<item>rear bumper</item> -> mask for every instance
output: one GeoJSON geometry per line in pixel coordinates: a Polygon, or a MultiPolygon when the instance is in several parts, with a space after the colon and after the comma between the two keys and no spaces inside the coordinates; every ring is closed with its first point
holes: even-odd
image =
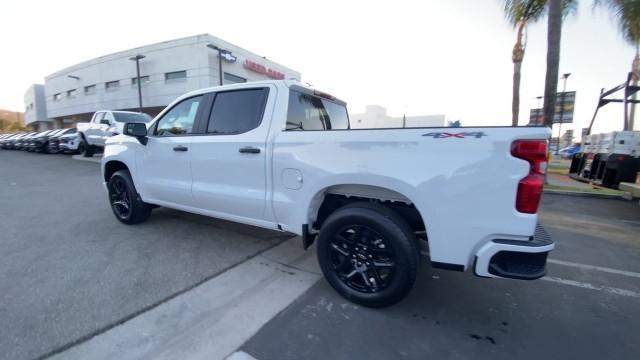
{"type": "Polygon", "coordinates": [[[554,244],[550,236],[542,226],[538,224],[534,234],[529,241],[512,240],[502,239],[495,239],[481,247],[477,253],[474,268],[475,275],[485,277],[510,278],[516,279],[529,280],[537,279],[546,275],[546,262],[548,253],[554,249],[554,244]]]}

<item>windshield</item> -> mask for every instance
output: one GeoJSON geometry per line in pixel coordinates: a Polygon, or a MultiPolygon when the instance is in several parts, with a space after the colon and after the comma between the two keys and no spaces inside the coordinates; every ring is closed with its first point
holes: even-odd
{"type": "Polygon", "coordinates": [[[151,121],[151,117],[149,115],[142,113],[137,113],[117,112],[113,112],[114,118],[115,116],[115,121],[124,123],[131,122],[141,122],[146,123],[150,121],[151,121]]]}

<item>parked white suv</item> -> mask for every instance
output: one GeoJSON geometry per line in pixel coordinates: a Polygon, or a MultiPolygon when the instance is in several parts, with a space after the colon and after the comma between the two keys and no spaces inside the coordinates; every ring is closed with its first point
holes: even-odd
{"type": "Polygon", "coordinates": [[[83,156],[90,157],[97,151],[104,147],[106,139],[112,136],[122,133],[123,125],[128,122],[148,123],[152,120],[147,114],[135,112],[102,110],[95,112],[90,122],[77,124],[79,140],[83,143],[78,146],[82,149],[83,156]]]}
{"type": "Polygon", "coordinates": [[[414,284],[420,257],[419,242],[425,240],[433,267],[462,271],[471,268],[478,276],[532,279],[544,276],[547,255],[554,247],[553,242],[537,224],[537,211],[543,188],[549,129],[544,127],[412,128],[402,129],[350,129],[346,103],[332,96],[289,81],[268,81],[216,87],[187,93],[171,104],[149,124],[127,123],[121,135],[108,138],[102,162],[102,173],[112,209],[117,219],[128,225],[146,221],[155,205],[301,235],[305,249],[317,238],[317,255],[324,275],[334,289],[351,301],[367,306],[387,306],[405,297],[414,284]]]}

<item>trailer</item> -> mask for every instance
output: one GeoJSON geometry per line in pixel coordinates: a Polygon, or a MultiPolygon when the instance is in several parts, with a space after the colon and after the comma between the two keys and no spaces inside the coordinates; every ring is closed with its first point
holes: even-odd
{"type": "Polygon", "coordinates": [[[602,89],[596,109],[583,142],[580,153],[573,157],[569,172],[571,179],[587,182],[611,188],[617,188],[621,182],[635,182],[637,175],[640,170],[640,131],[633,131],[633,118],[629,116],[629,104],[635,104],[640,102],[632,97],[640,88],[633,84],[633,74],[629,73],[626,82],[609,90],[602,89]],[[601,134],[591,134],[591,130],[600,108],[610,103],[622,103],[624,107],[624,120],[623,131],[617,131],[601,134]],[[612,94],[623,90],[623,99],[611,98],[612,94]]]}

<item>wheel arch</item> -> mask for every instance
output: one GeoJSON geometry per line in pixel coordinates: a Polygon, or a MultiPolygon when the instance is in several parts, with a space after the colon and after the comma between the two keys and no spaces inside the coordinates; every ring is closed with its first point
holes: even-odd
{"type": "Polygon", "coordinates": [[[414,231],[426,233],[426,221],[416,205],[412,195],[408,189],[403,189],[397,186],[386,186],[378,184],[354,183],[336,183],[331,185],[325,186],[315,192],[308,203],[306,215],[312,231],[319,229],[326,218],[334,211],[350,203],[365,201],[377,202],[392,209],[405,218],[414,231]]]}
{"type": "Polygon", "coordinates": [[[120,170],[126,170],[130,171],[130,168],[123,162],[119,160],[110,160],[105,163],[104,167],[103,176],[105,182],[108,182],[112,175],[116,172],[120,170]]]}

